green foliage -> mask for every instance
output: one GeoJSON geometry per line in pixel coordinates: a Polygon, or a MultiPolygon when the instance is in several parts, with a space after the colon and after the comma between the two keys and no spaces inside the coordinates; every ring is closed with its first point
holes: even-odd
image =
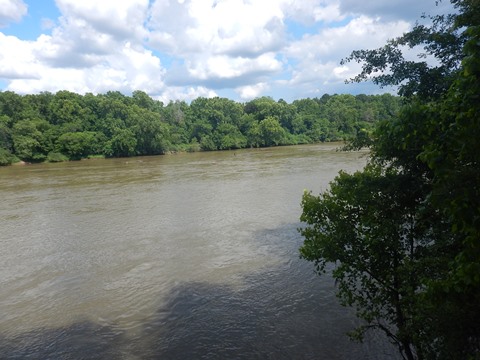
{"type": "Polygon", "coordinates": [[[9,165],[15,162],[17,159],[14,155],[10,153],[10,151],[4,148],[0,147],[0,166],[4,166],[9,165]]]}
{"type": "Polygon", "coordinates": [[[338,285],[338,296],[344,306],[355,306],[358,316],[366,322],[354,333],[360,340],[365,331],[374,328],[382,330],[398,346],[402,353],[411,355],[422,348],[414,336],[424,323],[418,304],[419,300],[415,295],[423,289],[422,279],[427,279],[441,269],[443,262],[432,257],[446,249],[446,245],[430,247],[432,231],[424,222],[435,222],[435,212],[426,210],[422,198],[427,186],[421,183],[411,174],[392,168],[387,169],[371,164],[362,171],[351,175],[342,172],[330,185],[330,190],[316,197],[308,193],[304,194],[302,201],[303,213],[300,219],[308,225],[300,230],[305,239],[304,244],[300,249],[301,258],[314,262],[318,273],[325,272],[327,263],[336,263],[333,273],[338,285]]]}
{"type": "Polygon", "coordinates": [[[89,154],[95,154],[97,151],[98,145],[98,134],[94,132],[75,132],[73,133],[69,132],[63,134],[58,138],[57,143],[57,148],[60,153],[67,155],[69,159],[74,160],[78,160],[82,158],[86,158],[89,154]]]}
{"type": "Polygon", "coordinates": [[[135,135],[131,129],[124,129],[116,128],[113,133],[112,138],[108,141],[106,143],[104,150],[105,155],[111,157],[127,157],[132,156],[136,154],[135,150],[137,142],[135,135]]]}
{"type": "Polygon", "coordinates": [[[261,140],[261,146],[273,146],[282,145],[286,143],[286,131],[281,125],[277,118],[272,116],[268,116],[259,123],[259,129],[261,140]]]}
{"type": "Polygon", "coordinates": [[[190,152],[197,152],[201,151],[201,147],[199,143],[195,140],[197,139],[193,139],[192,142],[185,147],[185,151],[190,152]]]}
{"type": "Polygon", "coordinates": [[[163,104],[161,102],[153,100],[149,95],[142,91],[137,90],[132,93],[132,99],[133,103],[141,108],[152,111],[153,112],[158,109],[162,108],[163,104]]]}
{"type": "Polygon", "coordinates": [[[207,151],[212,151],[217,150],[216,144],[214,142],[210,135],[206,135],[202,137],[200,144],[202,150],[207,151]]]}
{"type": "Polygon", "coordinates": [[[465,31],[467,38],[465,45],[461,71],[444,99],[435,104],[437,110],[430,119],[430,132],[435,135],[425,144],[418,158],[427,164],[433,173],[433,187],[429,200],[439,209],[451,226],[451,230],[457,250],[450,259],[450,271],[441,278],[430,283],[427,299],[438,310],[433,312],[432,317],[445,326],[440,328],[431,326],[431,330],[441,341],[439,351],[447,357],[454,358],[480,356],[480,312],[477,307],[480,302],[480,164],[479,160],[480,146],[478,141],[480,134],[480,23],[479,19],[480,5],[477,4],[473,13],[462,14],[466,16],[476,16],[477,21],[476,26],[471,26],[465,31]],[[456,326],[449,325],[446,318],[455,318],[457,322],[456,326]]]}
{"type": "Polygon", "coordinates": [[[24,109],[27,107],[22,96],[10,91],[1,92],[0,101],[0,115],[6,115],[13,123],[22,118],[24,109]]]}
{"type": "Polygon", "coordinates": [[[12,138],[11,129],[8,125],[10,121],[9,117],[5,115],[1,116],[0,117],[0,148],[8,149],[10,152],[13,148],[13,142],[12,138]]]}
{"type": "Polygon", "coordinates": [[[32,162],[45,161],[46,155],[51,147],[47,134],[51,126],[47,121],[39,119],[34,120],[23,120],[16,122],[12,129],[13,146],[15,151],[15,155],[19,157],[22,160],[32,162]]]}
{"type": "Polygon", "coordinates": [[[370,78],[381,87],[394,85],[399,86],[399,95],[409,97],[415,94],[423,98],[435,98],[446,92],[450,85],[462,58],[462,47],[465,39],[454,21],[456,17],[452,15],[448,16],[441,15],[429,18],[432,23],[430,27],[418,24],[409,32],[398,38],[391,40],[382,48],[371,50],[356,50],[347,58],[342,60],[342,64],[352,61],[363,63],[362,72],[350,80],[356,82],[364,81],[370,78]],[[418,61],[407,60],[401,47],[414,48],[422,45],[424,51],[418,61]],[[432,65],[425,59],[426,55],[434,57],[439,61],[432,65]]]}
{"type": "Polygon", "coordinates": [[[9,91],[0,93],[0,146],[25,161],[45,161],[49,153],[60,153],[73,160],[99,155],[111,157],[164,154],[173,151],[205,151],[298,144],[343,140],[354,137],[361,129],[370,134],[374,123],[383,119],[390,119],[397,110],[400,99],[390,95],[353,97],[349,95],[326,95],[319,99],[296,100],[291,105],[283,100],[276,101],[266,96],[243,104],[224,98],[196,98],[190,105],[182,101],[171,102],[166,105],[151,98],[144,91],[134,91],[131,97],[115,92],[96,95],[89,93],[82,96],[68,91],[21,96],[9,91]]]}
{"type": "Polygon", "coordinates": [[[49,152],[46,159],[47,162],[53,162],[51,163],[57,162],[61,162],[68,161],[69,159],[68,157],[61,153],[55,152],[49,152]]]}
{"type": "MultiPolygon", "coordinates": [[[[405,103],[395,117],[377,122],[374,130],[360,128],[349,148],[370,147],[371,155],[369,164],[363,171],[350,175],[341,173],[330,186],[330,190],[317,197],[304,194],[302,219],[307,225],[301,232],[306,239],[300,251],[302,257],[314,262],[319,272],[327,270],[326,263],[336,263],[333,273],[338,285],[338,294],[343,304],[356,307],[358,316],[366,322],[355,333],[359,338],[369,328],[379,328],[397,344],[402,356],[407,359],[474,359],[480,356],[480,218],[480,164],[479,160],[480,110],[480,2],[453,0],[458,12],[450,16],[433,18],[431,27],[418,26],[398,39],[392,40],[383,49],[355,51],[349,59],[363,62],[363,71],[353,81],[361,81],[378,71],[383,72],[373,78],[380,85],[400,85],[400,93],[407,96],[405,103]],[[424,45],[424,51],[437,59],[435,66],[430,66],[424,61],[414,62],[404,60],[400,47],[424,45]]],[[[365,112],[358,125],[368,123],[369,114],[365,112]]]]}
{"type": "Polygon", "coordinates": [[[223,150],[243,148],[246,147],[247,141],[246,137],[244,136],[236,126],[232,124],[225,123],[219,125],[216,129],[214,133],[214,137],[217,149],[223,150]]]}
{"type": "Polygon", "coordinates": [[[133,107],[135,111],[132,115],[132,121],[136,139],[136,148],[135,150],[137,154],[147,154],[152,155],[163,154],[170,150],[171,145],[169,139],[170,138],[169,131],[169,127],[166,123],[162,121],[161,116],[154,113],[133,107]]]}

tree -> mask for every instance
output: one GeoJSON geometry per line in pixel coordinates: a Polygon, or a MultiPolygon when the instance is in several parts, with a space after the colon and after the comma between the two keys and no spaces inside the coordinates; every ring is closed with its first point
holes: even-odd
{"type": "Polygon", "coordinates": [[[115,128],[113,132],[112,138],[108,141],[106,143],[104,151],[105,155],[113,157],[126,157],[136,155],[135,150],[137,142],[135,135],[131,129],[119,128],[115,128]]]}
{"type": "Polygon", "coordinates": [[[57,146],[60,153],[67,155],[69,159],[74,160],[79,160],[93,154],[97,153],[98,149],[98,145],[101,135],[99,133],[91,132],[74,132],[72,133],[65,133],[60,136],[57,141],[57,146]]]}
{"type": "Polygon", "coordinates": [[[4,92],[0,92],[0,114],[7,116],[14,122],[23,118],[23,112],[25,108],[25,103],[23,97],[11,91],[6,91],[4,92]]]}
{"type": "MultiPolygon", "coordinates": [[[[187,103],[183,101],[177,101],[175,102],[171,102],[164,108],[162,110],[163,117],[170,126],[170,136],[172,143],[176,145],[181,144],[189,143],[192,139],[189,135],[189,125],[186,120],[187,116],[186,115],[189,109],[187,103]]],[[[198,143],[198,138],[194,140],[198,143]]]]}
{"type": "Polygon", "coordinates": [[[10,120],[8,116],[4,115],[3,115],[1,116],[0,117],[0,148],[3,148],[11,152],[13,145],[11,133],[11,130],[8,125],[9,121],[10,120]]]}
{"type": "Polygon", "coordinates": [[[361,339],[367,329],[381,329],[409,360],[422,353],[422,345],[415,337],[415,332],[421,325],[417,310],[417,301],[415,294],[421,290],[421,278],[426,277],[439,265],[426,262],[426,254],[434,251],[428,247],[431,233],[425,229],[420,215],[415,216],[423,206],[421,198],[425,185],[417,182],[415,178],[409,174],[401,173],[394,169],[383,169],[379,166],[371,165],[352,175],[342,173],[331,183],[330,190],[317,197],[305,192],[302,202],[303,212],[301,218],[308,226],[300,231],[306,239],[300,251],[302,258],[315,262],[317,273],[325,273],[327,263],[336,263],[333,275],[339,285],[338,296],[343,305],[356,307],[357,315],[366,322],[352,333],[354,338],[361,339]]]}
{"type": "Polygon", "coordinates": [[[36,162],[45,160],[46,156],[51,149],[52,145],[49,143],[47,134],[51,126],[47,121],[38,119],[30,120],[25,119],[17,122],[13,127],[12,132],[13,145],[16,155],[22,160],[36,162]]]}
{"type": "Polygon", "coordinates": [[[15,158],[11,153],[10,151],[1,147],[0,148],[0,166],[4,166],[12,164],[15,160],[15,158]]]}
{"type": "MultiPolygon", "coordinates": [[[[0,147],[4,148],[5,159],[14,159],[15,154],[27,161],[65,161],[67,153],[71,159],[82,158],[92,153],[110,156],[126,156],[164,154],[169,151],[215,150],[311,143],[322,141],[333,141],[351,137],[360,132],[369,134],[371,125],[379,119],[388,118],[392,104],[397,103],[398,97],[366,96],[325,95],[320,99],[298,100],[290,104],[281,99],[277,102],[270,97],[262,97],[243,104],[224,98],[197,98],[189,105],[183,101],[170,102],[166,107],[159,101],[154,100],[142,91],[135,91],[128,97],[117,91],[110,91],[105,94],[94,95],[90,93],[81,95],[67,91],[59,91],[54,94],[46,92],[32,95],[18,95],[9,91],[0,93],[0,147]],[[89,134],[95,134],[95,146],[88,145],[89,134]],[[375,112],[371,106],[361,106],[369,101],[375,104],[375,112]]],[[[1,162],[8,164],[10,160],[1,162]]]]}
{"type": "Polygon", "coordinates": [[[247,144],[251,147],[258,147],[263,146],[263,143],[261,130],[258,122],[254,120],[249,124],[249,127],[247,131],[247,144]]]}
{"type": "Polygon", "coordinates": [[[231,149],[245,148],[247,141],[246,137],[242,135],[238,128],[232,124],[226,124],[220,124],[216,129],[214,133],[214,140],[218,149],[222,150],[231,149]]]}
{"type": "Polygon", "coordinates": [[[162,154],[169,150],[171,145],[169,141],[169,128],[168,124],[162,121],[159,114],[142,109],[134,105],[132,108],[132,121],[134,125],[133,128],[136,134],[136,153],[140,155],[153,155],[162,154]]]}
{"type": "Polygon", "coordinates": [[[452,236],[455,240],[456,251],[450,261],[449,271],[443,277],[431,282],[427,299],[438,308],[432,315],[442,326],[430,329],[442,342],[441,351],[451,358],[460,354],[466,358],[473,355],[480,356],[480,312],[477,307],[480,302],[480,163],[479,159],[480,145],[478,141],[480,134],[480,40],[480,6],[476,5],[475,14],[462,14],[476,16],[475,26],[470,26],[466,32],[468,36],[464,49],[465,56],[460,73],[444,100],[438,104],[438,110],[429,117],[430,133],[434,135],[418,157],[427,164],[434,174],[431,201],[451,224],[452,236]],[[448,322],[449,318],[456,318],[456,327],[448,322]]]}
{"type": "Polygon", "coordinates": [[[132,94],[132,99],[133,103],[142,108],[153,111],[156,111],[162,107],[163,105],[162,103],[154,100],[144,92],[139,90],[135,90],[132,94]]]}
{"type": "Polygon", "coordinates": [[[286,132],[285,131],[280,124],[277,118],[269,116],[259,122],[259,128],[262,139],[262,146],[275,146],[284,144],[286,136],[286,132]]]}
{"type": "Polygon", "coordinates": [[[24,96],[24,101],[29,104],[31,110],[31,114],[24,117],[37,118],[41,118],[47,120],[51,118],[50,108],[50,104],[54,97],[53,93],[47,92],[42,92],[38,94],[27,95],[24,96]]]}
{"type": "Polygon", "coordinates": [[[334,127],[343,137],[347,137],[353,135],[358,123],[359,112],[356,108],[356,104],[357,102],[354,96],[350,95],[338,95],[330,98],[326,105],[326,110],[327,116],[334,127]]]}
{"type": "Polygon", "coordinates": [[[369,146],[371,151],[369,165],[362,171],[352,175],[340,174],[332,183],[329,191],[317,197],[307,193],[302,199],[305,243],[300,250],[302,257],[315,263],[319,272],[326,270],[326,263],[333,262],[337,264],[332,273],[339,285],[338,295],[344,304],[356,306],[358,316],[366,322],[356,333],[360,338],[366,328],[379,328],[396,343],[405,359],[471,359],[480,357],[480,232],[480,170],[478,137],[480,133],[479,85],[480,65],[480,2],[465,0],[451,0],[458,12],[453,15],[434,17],[431,27],[417,25],[412,31],[390,42],[381,49],[355,51],[348,60],[363,62],[363,72],[353,80],[362,81],[371,76],[380,85],[399,85],[399,92],[404,96],[405,104],[394,119],[381,121],[370,135],[353,142],[352,147],[369,146]],[[438,61],[432,65],[425,61],[414,62],[405,60],[399,48],[404,45],[411,46],[423,45],[427,55],[435,57],[438,61]]]}
{"type": "MultiPolygon", "coordinates": [[[[459,31],[458,23],[454,22],[460,18],[454,14],[434,16],[429,18],[433,24],[429,27],[425,25],[418,24],[409,32],[398,38],[391,40],[382,48],[371,50],[356,50],[348,57],[342,60],[341,65],[354,60],[362,64],[362,71],[349,81],[358,82],[371,78],[373,82],[381,87],[394,85],[399,87],[399,95],[407,97],[418,95],[423,98],[435,98],[445,93],[451,84],[463,57],[462,49],[465,42],[465,35],[459,31]],[[422,45],[425,51],[418,61],[411,61],[406,59],[401,47],[414,48],[422,45]],[[427,62],[427,56],[434,57],[438,62],[427,62]]],[[[475,0],[450,0],[454,5],[460,8],[470,2],[474,3],[475,0]]]]}
{"type": "Polygon", "coordinates": [[[83,123],[86,117],[87,108],[83,106],[81,96],[72,92],[66,91],[59,91],[49,103],[48,111],[50,115],[50,121],[52,124],[59,125],[69,123],[78,123],[79,125],[83,123]]]}

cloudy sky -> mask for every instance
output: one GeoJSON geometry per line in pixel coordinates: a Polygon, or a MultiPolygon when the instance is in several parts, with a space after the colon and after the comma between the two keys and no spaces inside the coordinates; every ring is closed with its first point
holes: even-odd
{"type": "Polygon", "coordinates": [[[378,93],[384,91],[371,84],[344,84],[344,80],[356,74],[360,68],[355,63],[342,66],[338,63],[353,50],[380,47],[388,39],[398,36],[409,30],[422,13],[444,13],[449,6],[447,0],[435,7],[435,0],[152,0],[0,0],[0,90],[10,90],[21,94],[48,91],[68,90],[79,93],[104,93],[110,90],[117,90],[128,95],[134,90],[142,90],[161,101],[178,100],[191,100],[197,97],[222,96],[238,101],[246,101],[259,96],[270,96],[277,100],[282,98],[289,102],[299,98],[316,97],[326,93],[378,93]]]}

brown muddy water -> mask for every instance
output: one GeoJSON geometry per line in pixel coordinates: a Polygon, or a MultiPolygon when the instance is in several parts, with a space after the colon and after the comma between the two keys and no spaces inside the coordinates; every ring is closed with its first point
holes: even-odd
{"type": "Polygon", "coordinates": [[[363,344],[351,343],[345,335],[357,323],[351,311],[338,305],[333,279],[314,275],[312,264],[299,259],[298,250],[303,240],[298,233],[301,196],[305,188],[317,193],[325,189],[340,169],[351,172],[362,167],[366,161],[365,153],[348,153],[335,151],[339,144],[316,145],[119,159],[103,159],[64,163],[5,167],[0,170],[0,359],[386,359],[395,352],[375,336],[363,344]]]}

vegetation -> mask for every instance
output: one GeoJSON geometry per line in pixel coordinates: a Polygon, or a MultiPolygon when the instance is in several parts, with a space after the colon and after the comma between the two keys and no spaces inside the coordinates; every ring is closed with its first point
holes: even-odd
{"type": "Polygon", "coordinates": [[[261,147],[342,140],[353,137],[359,132],[371,128],[376,121],[389,119],[398,111],[400,99],[388,94],[375,96],[325,95],[321,98],[297,100],[290,104],[264,97],[242,104],[223,98],[197,98],[189,104],[178,101],[167,104],[154,100],[142,91],[135,91],[130,97],[114,91],[98,95],[89,94],[81,95],[65,91],[22,96],[9,91],[0,92],[0,165],[6,165],[19,160],[30,162],[74,160],[95,156],[120,157],[163,154],[167,152],[234,149],[249,147],[261,147]]]}
{"type": "Polygon", "coordinates": [[[305,239],[300,251],[302,257],[314,262],[319,273],[327,271],[327,263],[335,263],[333,275],[338,285],[338,295],[343,304],[355,307],[364,324],[350,335],[359,340],[368,329],[380,329],[396,345],[404,359],[480,359],[480,203],[480,2],[468,0],[451,0],[457,13],[447,16],[432,17],[430,26],[417,25],[412,31],[378,49],[355,51],[346,61],[357,61],[363,63],[363,71],[352,81],[361,81],[371,77],[380,85],[398,84],[405,103],[396,118],[378,122],[373,131],[360,134],[350,145],[350,149],[368,146],[371,150],[369,164],[361,171],[352,174],[340,173],[326,192],[317,196],[305,192],[302,200],[305,228],[300,230],[305,239]],[[422,58],[417,62],[404,60],[400,48],[423,46],[426,55],[437,60],[429,62],[422,58]]]}

